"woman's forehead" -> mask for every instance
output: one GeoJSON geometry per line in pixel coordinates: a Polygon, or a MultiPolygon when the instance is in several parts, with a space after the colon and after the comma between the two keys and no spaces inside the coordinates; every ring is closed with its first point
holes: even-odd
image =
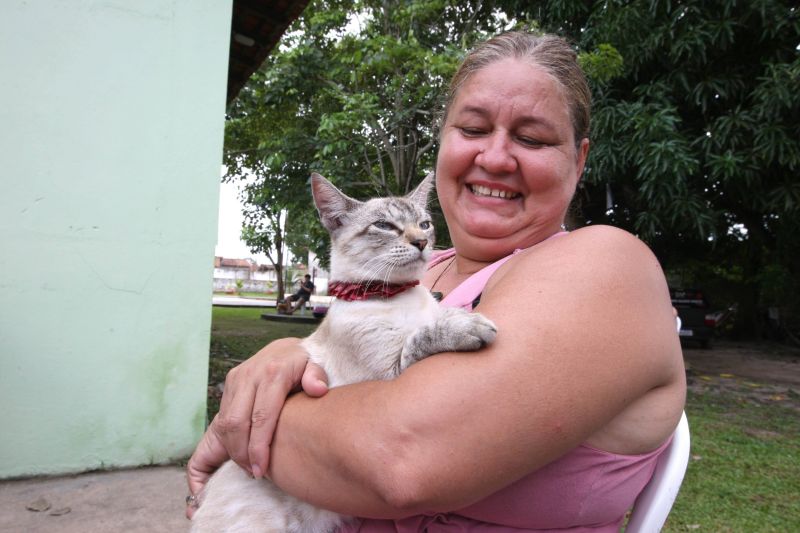
{"type": "Polygon", "coordinates": [[[522,119],[532,121],[541,121],[545,115],[561,115],[568,116],[569,112],[563,89],[553,76],[540,66],[516,59],[504,59],[490,64],[471,75],[463,84],[456,95],[453,104],[451,114],[455,116],[484,115],[488,117],[501,109],[523,115],[522,119]]]}
{"type": "Polygon", "coordinates": [[[512,58],[507,58],[493,62],[474,72],[464,81],[458,93],[482,91],[505,93],[535,94],[545,92],[560,92],[561,88],[559,83],[544,67],[527,60],[512,58]]]}

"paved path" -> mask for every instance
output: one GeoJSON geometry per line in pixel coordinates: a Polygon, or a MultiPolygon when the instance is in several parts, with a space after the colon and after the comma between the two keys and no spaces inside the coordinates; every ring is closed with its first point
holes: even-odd
{"type": "MultiPolygon", "coordinates": [[[[234,296],[212,295],[212,304],[216,306],[241,307],[269,307],[274,308],[276,305],[276,300],[272,299],[253,298],[249,298],[234,296]]],[[[320,304],[329,306],[334,297],[316,295],[312,295],[310,302],[310,306],[320,304]]]]}
{"type": "Polygon", "coordinates": [[[261,299],[247,298],[232,296],[226,296],[214,295],[212,298],[212,304],[216,306],[235,307],[270,307],[274,308],[277,302],[273,299],[261,299]]]}
{"type": "Polygon", "coordinates": [[[161,466],[109,472],[98,472],[53,478],[39,478],[0,482],[0,533],[105,533],[110,532],[151,533],[188,531],[189,523],[184,517],[184,499],[187,491],[183,467],[161,466]],[[37,512],[28,510],[27,506],[36,507],[37,500],[41,508],[49,504],[49,509],[37,512]]]}
{"type": "MultiPolygon", "coordinates": [[[[105,472],[97,472],[49,478],[34,478],[0,482],[0,533],[111,533],[123,531],[127,533],[168,533],[188,531],[189,523],[184,516],[184,500],[187,490],[183,466],[160,466],[105,472]],[[39,511],[28,510],[28,506],[48,509],[39,511]]],[[[224,296],[213,296],[213,305],[248,307],[274,307],[276,301],[224,296]]]]}

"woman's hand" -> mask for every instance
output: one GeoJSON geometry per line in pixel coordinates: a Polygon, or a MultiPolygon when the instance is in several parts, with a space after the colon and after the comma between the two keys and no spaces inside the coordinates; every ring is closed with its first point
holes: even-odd
{"type": "MultiPolygon", "coordinates": [[[[308,361],[308,354],[300,345],[300,338],[287,338],[272,342],[242,364],[232,369],[227,375],[219,413],[214,418],[187,464],[188,485],[192,495],[199,494],[212,473],[229,458],[255,477],[262,477],[267,470],[269,459],[269,448],[278,418],[287,396],[300,387],[310,396],[319,397],[327,392],[327,376],[320,366],[308,361]]],[[[187,509],[187,516],[191,517],[194,510],[190,505],[187,509]]]]}

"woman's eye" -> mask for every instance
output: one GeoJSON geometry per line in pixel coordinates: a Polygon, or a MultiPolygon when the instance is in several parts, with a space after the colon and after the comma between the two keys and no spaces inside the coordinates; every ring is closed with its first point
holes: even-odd
{"type": "Polygon", "coordinates": [[[429,221],[424,221],[419,224],[420,229],[425,230],[429,229],[431,226],[431,222],[429,221]]]}
{"type": "Polygon", "coordinates": [[[536,147],[537,146],[543,146],[544,143],[536,139],[530,137],[522,136],[517,136],[517,141],[526,146],[536,147]]]}
{"type": "Polygon", "coordinates": [[[460,129],[463,135],[470,137],[477,137],[482,135],[485,133],[483,129],[468,127],[461,127],[460,129]]]}
{"type": "Polygon", "coordinates": [[[388,222],[384,221],[378,221],[373,223],[373,227],[374,226],[379,229],[389,231],[393,231],[396,229],[394,225],[388,222]]]}

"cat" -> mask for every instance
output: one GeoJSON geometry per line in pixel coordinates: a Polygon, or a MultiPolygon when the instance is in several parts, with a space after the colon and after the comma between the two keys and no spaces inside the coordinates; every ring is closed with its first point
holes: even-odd
{"type": "MultiPolygon", "coordinates": [[[[432,173],[413,191],[405,197],[374,198],[363,202],[348,197],[322,176],[314,173],[311,178],[313,198],[323,224],[332,237],[329,292],[337,296],[317,330],[301,342],[312,360],[325,369],[332,387],[368,380],[392,379],[410,365],[432,354],[448,351],[475,351],[493,341],[497,332],[494,324],[478,313],[469,313],[461,309],[440,307],[429,291],[419,284],[433,248],[434,230],[426,207],[433,180],[432,173]]],[[[252,479],[235,463],[228,461],[213,475],[200,496],[200,504],[192,520],[192,531],[197,533],[229,531],[299,533],[326,533],[334,530],[350,518],[309,505],[284,493],[267,479],[252,479]]]]}

